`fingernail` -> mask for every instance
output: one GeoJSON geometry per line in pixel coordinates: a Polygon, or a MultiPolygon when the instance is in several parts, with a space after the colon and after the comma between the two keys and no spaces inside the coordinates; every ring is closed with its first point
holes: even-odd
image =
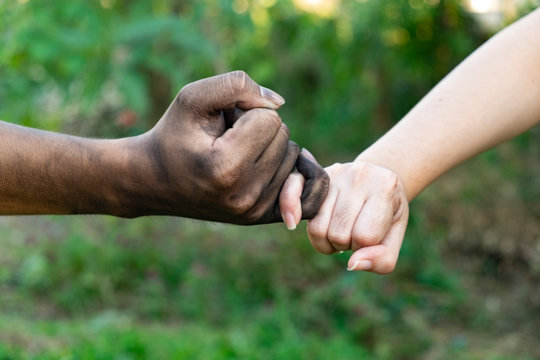
{"type": "Polygon", "coordinates": [[[281,215],[289,231],[290,229],[291,231],[296,229],[296,222],[292,213],[288,212],[285,213],[281,215]]]}
{"type": "Polygon", "coordinates": [[[318,163],[314,156],[312,155],[310,151],[305,148],[303,148],[302,151],[306,157],[307,158],[315,163],[318,163]]]}
{"type": "Polygon", "coordinates": [[[263,97],[271,101],[271,102],[279,107],[283,105],[285,103],[285,99],[275,92],[265,87],[260,87],[261,94],[263,97]]]}
{"type": "Polygon", "coordinates": [[[357,260],[352,266],[347,268],[347,271],[352,271],[356,270],[359,271],[370,270],[372,267],[372,262],[368,260],[357,260]]]}

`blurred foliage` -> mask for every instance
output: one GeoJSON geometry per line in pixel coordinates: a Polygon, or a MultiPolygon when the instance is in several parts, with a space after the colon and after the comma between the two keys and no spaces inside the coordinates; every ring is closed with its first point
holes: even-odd
{"type": "Polygon", "coordinates": [[[0,118],[36,127],[59,130],[74,122],[73,132],[104,136],[122,135],[144,131],[157,120],[181,86],[196,79],[236,69],[243,69],[257,81],[280,92],[288,102],[282,114],[297,141],[329,156],[335,153],[356,153],[410,109],[427,90],[478,45],[482,37],[455,1],[342,1],[326,18],[302,11],[288,1],[229,1],[129,1],[113,0],[91,1],[77,0],[52,4],[45,1],[16,2],[11,0],[1,7],[0,24],[3,47],[0,58],[3,73],[0,79],[1,97],[0,118]],[[127,110],[139,121],[134,124],[123,122],[127,110]]]}
{"type": "MultiPolygon", "coordinates": [[[[33,327],[14,317],[1,318],[7,325],[0,325],[0,339],[19,339],[5,344],[22,343],[30,356],[46,349],[55,355],[55,348],[50,340],[35,344],[40,334],[63,343],[58,349],[70,349],[73,358],[86,351],[121,354],[134,342],[144,351],[159,355],[159,348],[169,342],[172,349],[194,355],[185,358],[313,359],[344,359],[364,354],[366,358],[390,359],[418,354],[428,347],[431,340],[426,318],[432,316],[440,320],[465,315],[464,298],[454,276],[447,274],[435,260],[436,248],[415,245],[413,240],[403,251],[407,253],[397,277],[406,281],[396,281],[388,277],[344,272],[346,254],[332,257],[321,256],[312,250],[302,231],[291,233],[279,225],[265,226],[263,230],[162,218],[144,219],[137,221],[97,217],[78,217],[66,222],[64,218],[33,218],[34,227],[21,233],[12,229],[24,227],[25,219],[9,219],[4,222],[11,227],[0,238],[3,245],[1,282],[3,297],[0,304],[5,314],[35,313],[41,318],[95,314],[85,321],[87,330],[78,328],[73,334],[55,327],[76,329],[81,325],[41,321],[33,327]],[[143,325],[160,337],[154,345],[152,337],[137,331],[137,321],[149,324],[157,320],[170,324],[194,324],[194,332],[143,325]],[[404,332],[408,334],[405,342],[399,340],[404,332]],[[207,349],[198,348],[202,343],[209,343],[207,349]],[[123,334],[116,343],[116,333],[123,334]],[[174,333],[181,338],[174,342],[174,333]],[[34,336],[25,335],[29,330],[34,336]]],[[[410,236],[415,237],[415,222],[411,226],[410,236]]],[[[127,358],[145,358],[144,353],[140,357],[132,354],[127,358]]]]}
{"type": "MultiPolygon", "coordinates": [[[[397,271],[390,276],[345,273],[346,255],[321,256],[310,247],[303,228],[291,233],[278,226],[247,228],[166,218],[124,220],[105,217],[0,218],[0,359],[352,359],[531,359],[538,355],[531,325],[537,318],[525,310],[540,301],[509,279],[489,287],[491,279],[519,273],[520,281],[540,274],[534,248],[540,215],[538,184],[538,129],[507,146],[487,153],[415,203],[397,271]],[[503,323],[493,320],[516,309],[505,302],[526,308],[503,323]],[[466,272],[485,274],[479,284],[466,277],[466,272]],[[507,327],[520,320],[518,341],[507,327]],[[447,262],[452,260],[463,273],[448,270],[447,262]],[[464,258],[456,249],[465,248],[473,257],[464,258]],[[521,246],[508,247],[517,236],[521,246]]],[[[322,159],[323,164],[351,159],[401,117],[439,80],[487,37],[457,1],[449,0],[325,0],[320,3],[298,0],[206,0],[196,1],[152,0],[73,0],[69,1],[7,0],[0,3],[0,118],[14,123],[90,136],[113,137],[139,134],[154,125],[179,89],[186,83],[219,73],[242,68],[256,81],[281,93],[288,101],[280,113],[291,130],[292,138],[322,159]]]]}

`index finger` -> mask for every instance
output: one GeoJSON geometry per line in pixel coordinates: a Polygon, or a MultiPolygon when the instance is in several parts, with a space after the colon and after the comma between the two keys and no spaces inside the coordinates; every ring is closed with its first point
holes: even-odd
{"type": "Polygon", "coordinates": [[[199,80],[184,86],[180,91],[178,95],[179,101],[190,108],[199,109],[201,113],[216,113],[223,110],[236,107],[246,110],[257,108],[261,108],[278,109],[285,101],[281,96],[271,90],[259,85],[254,81],[243,71],[235,71],[199,80]]]}
{"type": "Polygon", "coordinates": [[[248,161],[254,163],[261,155],[277,135],[281,126],[281,119],[275,110],[263,109],[258,108],[247,111],[221,136],[214,141],[213,148],[230,156],[226,161],[239,161],[243,162],[248,161]]]}

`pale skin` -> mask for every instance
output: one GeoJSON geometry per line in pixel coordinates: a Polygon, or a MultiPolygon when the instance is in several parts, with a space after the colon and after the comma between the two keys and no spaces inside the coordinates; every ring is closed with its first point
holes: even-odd
{"type": "MultiPolygon", "coordinates": [[[[328,254],[338,251],[354,250],[348,261],[348,269],[385,274],[394,271],[408,221],[408,203],[441,175],[471,157],[514,137],[540,123],[540,40],[540,9],[537,9],[498,34],[474,52],[436,86],[392,129],[350,163],[332,165],[326,169],[330,177],[329,192],[317,216],[310,221],[307,230],[309,239],[316,250],[328,254]]],[[[283,217],[289,228],[294,228],[299,221],[301,213],[299,194],[302,188],[302,176],[291,173],[280,196],[283,217]]]]}
{"type": "Polygon", "coordinates": [[[255,224],[281,221],[278,199],[279,192],[288,175],[296,166],[308,178],[302,210],[305,216],[314,216],[326,194],[328,179],[323,169],[301,152],[297,145],[289,140],[289,131],[275,111],[285,102],[278,94],[257,84],[243,72],[238,71],[197,81],[182,88],[156,126],[140,136],[118,139],[90,139],[43,131],[0,122],[0,215],[34,214],[106,214],[129,218],[147,215],[171,215],[239,224],[255,224]]]}

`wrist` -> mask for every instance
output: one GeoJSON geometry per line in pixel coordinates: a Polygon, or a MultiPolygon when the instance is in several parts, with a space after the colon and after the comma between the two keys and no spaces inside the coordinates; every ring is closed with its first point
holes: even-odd
{"type": "Polygon", "coordinates": [[[102,214],[123,217],[137,217],[133,204],[136,177],[134,164],[138,156],[135,154],[139,140],[134,137],[115,139],[85,140],[89,153],[98,155],[93,159],[89,155],[89,164],[80,168],[85,170],[79,175],[88,179],[84,182],[95,188],[91,189],[73,187],[75,191],[84,192],[75,197],[79,199],[75,212],[81,214],[102,214]]]}
{"type": "Polygon", "coordinates": [[[400,170],[399,166],[396,166],[392,161],[388,161],[384,158],[382,158],[363,152],[352,162],[356,164],[365,163],[385,169],[393,173],[397,177],[403,188],[409,202],[415,197],[415,194],[410,190],[408,185],[406,179],[400,170]]]}
{"type": "Polygon", "coordinates": [[[163,189],[164,185],[159,179],[156,169],[156,165],[152,163],[152,156],[149,150],[152,146],[152,138],[151,131],[138,136],[111,140],[106,144],[107,162],[103,168],[108,170],[104,187],[107,189],[106,200],[108,206],[107,213],[114,216],[132,218],[147,215],[157,215],[166,213],[163,209],[167,204],[166,197],[160,194],[166,193],[163,189]]]}

